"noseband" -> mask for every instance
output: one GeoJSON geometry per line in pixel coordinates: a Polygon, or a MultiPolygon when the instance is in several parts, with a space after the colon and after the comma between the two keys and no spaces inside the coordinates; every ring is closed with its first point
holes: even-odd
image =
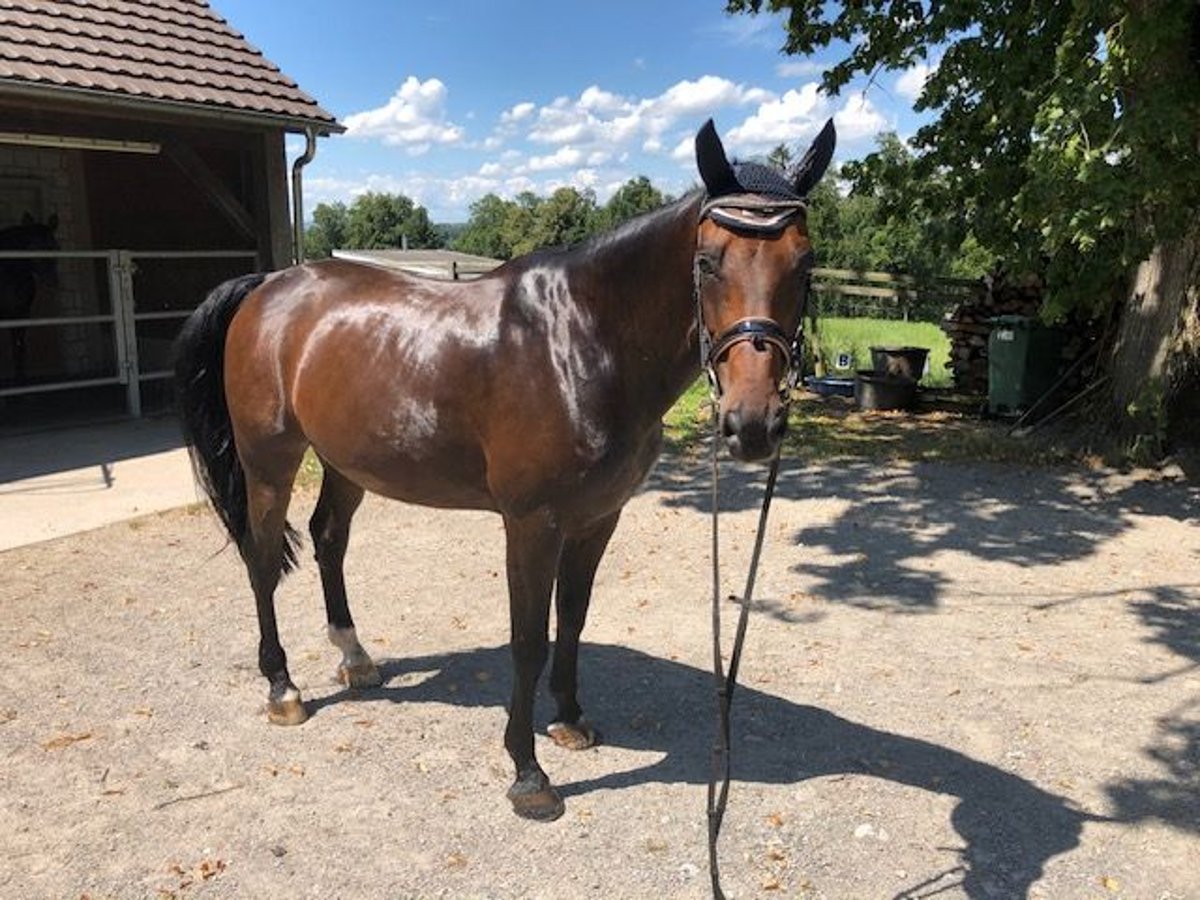
{"type": "MultiPolygon", "coordinates": [[[[736,344],[750,341],[759,352],[769,347],[779,352],[786,372],[780,384],[780,390],[786,401],[797,383],[800,367],[800,353],[803,330],[801,323],[790,337],[775,319],[760,317],[741,318],[719,335],[713,335],[706,326],[703,313],[701,269],[698,254],[694,264],[694,287],[701,366],[707,376],[715,399],[720,397],[721,387],[715,366],[736,344]]],[[[783,230],[806,205],[803,200],[782,200],[755,194],[733,194],[707,199],[701,208],[699,220],[708,218],[723,228],[735,232],[775,234],[783,230]]]]}

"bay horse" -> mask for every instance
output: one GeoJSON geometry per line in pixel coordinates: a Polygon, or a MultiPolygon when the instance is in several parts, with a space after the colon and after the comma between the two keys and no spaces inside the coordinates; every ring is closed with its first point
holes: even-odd
{"type": "MultiPolygon", "coordinates": [[[[28,318],[39,291],[53,291],[57,284],[57,268],[53,259],[31,258],[0,258],[0,320],[15,320],[28,318]]],[[[59,246],[55,234],[58,224],[57,215],[52,214],[45,223],[38,223],[30,213],[25,213],[20,223],[0,229],[0,251],[36,251],[57,250],[59,246]]],[[[7,328],[11,348],[14,382],[19,384],[26,380],[26,327],[7,328]]]]}
{"type": "Polygon", "coordinates": [[[337,677],[351,688],[378,687],[382,677],[356,635],[342,570],[352,518],[366,491],[424,506],[495,510],[505,525],[513,686],[504,743],[517,771],[508,795],[516,814],[535,820],[556,819],[565,806],[534,755],[533,710],[536,685],[549,654],[549,609],[554,588],[558,623],[549,683],[557,713],[548,730],[556,744],[582,750],[597,740],[577,700],[577,657],[596,570],[624,506],[644,480],[660,452],[663,415],[705,366],[719,387],[720,433],[734,458],[765,459],[777,452],[788,422],[780,387],[790,365],[813,256],[802,201],[830,162],[836,135],[828,122],[791,177],[758,163],[730,164],[711,119],[696,134],[696,156],[704,188],[571,249],[544,250],[515,259],[472,282],[437,281],[335,259],[234,279],[216,288],[186,322],[177,342],[175,372],[182,425],[197,476],[248,568],[260,629],[259,666],[268,683],[268,719],[276,724],[296,725],[308,718],[279,642],[273,596],[280,577],[296,563],[296,536],[286,517],[293,481],[306,449],[312,447],[325,469],[310,527],[326,605],[329,639],[343,653],[337,677]]]}

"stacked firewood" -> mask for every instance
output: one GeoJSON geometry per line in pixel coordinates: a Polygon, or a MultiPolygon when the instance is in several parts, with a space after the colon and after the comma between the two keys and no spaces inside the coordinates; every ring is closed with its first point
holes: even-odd
{"type": "Polygon", "coordinates": [[[950,338],[951,348],[948,368],[952,371],[956,388],[967,393],[986,393],[988,389],[988,338],[993,326],[988,321],[994,317],[1004,315],[1037,316],[1042,302],[1043,284],[1036,276],[1016,278],[998,274],[982,280],[982,289],[971,299],[958,304],[944,318],[941,326],[950,338]]]}

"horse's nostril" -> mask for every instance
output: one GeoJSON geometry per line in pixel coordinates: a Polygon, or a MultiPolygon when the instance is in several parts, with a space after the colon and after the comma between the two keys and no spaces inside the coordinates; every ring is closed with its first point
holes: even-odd
{"type": "Polygon", "coordinates": [[[775,442],[782,440],[788,428],[788,421],[786,411],[781,407],[772,412],[771,420],[768,432],[771,439],[775,442]]]}
{"type": "Polygon", "coordinates": [[[734,410],[726,413],[722,419],[722,433],[724,437],[728,438],[733,436],[741,430],[742,419],[741,415],[738,411],[734,410]]]}

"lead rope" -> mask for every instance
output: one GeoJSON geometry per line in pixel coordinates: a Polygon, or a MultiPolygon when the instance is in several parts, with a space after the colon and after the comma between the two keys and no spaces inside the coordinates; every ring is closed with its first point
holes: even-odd
{"type": "Polygon", "coordinates": [[[731,702],[734,691],[752,603],[757,571],[765,536],[765,529],[779,469],[780,451],[776,452],[772,460],[763,498],[753,550],[730,655],[728,673],[724,673],[721,652],[721,637],[718,513],[719,505],[717,442],[714,432],[712,460],[713,491],[712,502],[712,557],[713,561],[712,614],[714,683],[718,699],[717,722],[717,741],[713,748],[712,765],[707,797],[709,864],[713,896],[717,900],[726,900],[720,885],[717,845],[729,794],[731,774],[730,735],[731,702]]]}
{"type": "MultiPolygon", "coordinates": [[[[719,406],[720,388],[713,363],[708,354],[710,343],[700,307],[699,276],[696,272],[697,320],[704,369],[709,378],[713,415],[711,464],[712,494],[711,498],[712,620],[714,685],[717,698],[717,733],[707,791],[708,853],[713,900],[726,900],[721,887],[717,846],[727,804],[731,780],[731,703],[739,668],[770,507],[778,476],[782,444],[772,458],[757,526],[756,535],[729,660],[728,671],[724,669],[721,650],[719,535],[719,406]]],[[[788,373],[783,390],[785,414],[789,412],[792,395],[799,382],[802,325],[793,339],[793,364],[788,373]]]]}

